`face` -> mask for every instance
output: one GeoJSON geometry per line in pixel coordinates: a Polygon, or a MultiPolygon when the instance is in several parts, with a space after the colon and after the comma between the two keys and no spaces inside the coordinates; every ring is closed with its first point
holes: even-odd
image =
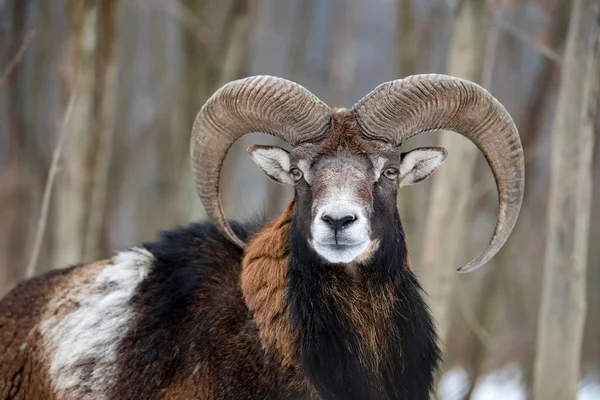
{"type": "Polygon", "coordinates": [[[424,148],[401,154],[397,148],[385,143],[364,140],[353,132],[343,130],[320,143],[300,145],[289,153],[281,148],[270,146],[251,146],[249,152],[252,158],[270,178],[280,183],[294,185],[297,225],[313,249],[327,262],[346,264],[368,259],[369,255],[377,248],[382,236],[397,212],[396,205],[397,190],[403,186],[419,182],[432,174],[441,164],[447,155],[443,148],[424,148]]]}

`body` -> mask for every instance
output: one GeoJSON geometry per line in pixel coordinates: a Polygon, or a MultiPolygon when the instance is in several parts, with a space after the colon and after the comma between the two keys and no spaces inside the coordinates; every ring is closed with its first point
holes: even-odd
{"type": "MultiPolygon", "coordinates": [[[[333,266],[313,269],[314,277],[297,277],[301,265],[290,265],[290,227],[294,219],[293,204],[280,218],[258,229],[256,224],[232,225],[240,238],[255,237],[250,243],[242,266],[241,251],[225,239],[209,224],[195,224],[185,228],[164,232],[159,240],[119,254],[111,260],[51,273],[19,286],[0,303],[0,323],[3,332],[23,318],[31,318],[31,323],[10,342],[0,357],[2,376],[15,377],[0,384],[2,398],[26,399],[47,398],[142,398],[146,399],[235,398],[426,398],[439,354],[432,325],[425,307],[416,278],[405,265],[393,265],[397,272],[391,279],[377,265],[383,258],[402,259],[381,250],[372,265],[362,265],[359,278],[333,266]],[[340,292],[301,294],[286,289],[294,279],[303,279],[305,288],[316,287],[317,280],[330,279],[340,292]],[[311,302],[302,300],[324,295],[328,302],[339,304],[340,310],[310,310],[311,302]],[[24,309],[14,309],[20,297],[33,291],[40,295],[40,303],[24,309]],[[366,307],[363,315],[351,315],[345,307],[366,307]],[[22,385],[41,376],[50,378],[42,385],[22,385]],[[370,375],[370,363],[378,363],[379,376],[370,375]],[[428,357],[405,357],[412,352],[425,353],[428,357]],[[271,270],[262,269],[264,262],[273,265],[271,270]],[[277,284],[272,276],[283,278],[277,284]],[[89,337],[82,337],[81,332],[89,332],[89,337]],[[31,344],[46,343],[44,347],[31,344]]],[[[299,263],[315,263],[309,257],[299,263]]]]}
{"type": "Polygon", "coordinates": [[[304,88],[282,78],[256,76],[229,83],[215,93],[199,112],[192,130],[191,157],[198,193],[211,222],[165,232],[158,240],[121,252],[111,259],[51,273],[21,284],[0,303],[0,397],[8,399],[206,399],[428,399],[440,357],[435,331],[419,285],[410,268],[408,251],[396,202],[399,188],[425,180],[440,167],[448,152],[438,147],[418,148],[404,154],[399,147],[405,139],[432,129],[455,129],[470,139],[482,150],[496,179],[500,203],[496,227],[486,251],[459,271],[465,272],[482,266],[502,247],[514,226],[520,207],[524,180],[522,150],[512,119],[489,93],[471,82],[439,75],[421,75],[382,84],[350,109],[331,109],[304,88]],[[281,216],[272,222],[256,224],[230,224],[224,216],[219,195],[220,170],[229,147],[242,135],[258,131],[272,134],[292,145],[291,152],[275,146],[249,146],[252,160],[274,181],[294,187],[294,201],[281,216]]]}

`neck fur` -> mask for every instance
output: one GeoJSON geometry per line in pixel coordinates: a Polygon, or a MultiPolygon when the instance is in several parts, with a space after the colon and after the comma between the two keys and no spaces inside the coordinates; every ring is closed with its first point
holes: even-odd
{"type": "Polygon", "coordinates": [[[399,218],[390,238],[384,240],[367,264],[358,265],[355,276],[348,275],[343,266],[324,263],[308,245],[307,241],[294,226],[294,207],[293,202],[281,217],[265,226],[254,238],[246,251],[242,267],[241,286],[247,305],[253,313],[260,332],[260,337],[270,359],[282,366],[282,379],[290,389],[307,393],[317,390],[325,398],[427,398],[439,357],[435,333],[417,281],[408,268],[406,247],[399,218]]]}

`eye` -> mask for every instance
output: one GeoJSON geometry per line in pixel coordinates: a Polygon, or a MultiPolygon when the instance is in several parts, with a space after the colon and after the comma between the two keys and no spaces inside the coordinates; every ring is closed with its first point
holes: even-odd
{"type": "Polygon", "coordinates": [[[391,180],[393,180],[397,177],[399,172],[398,169],[394,168],[386,168],[388,169],[384,170],[383,175],[387,178],[391,180]]]}
{"type": "Polygon", "coordinates": [[[303,174],[301,170],[297,168],[292,168],[289,173],[290,173],[290,176],[297,182],[303,178],[303,174]]]}

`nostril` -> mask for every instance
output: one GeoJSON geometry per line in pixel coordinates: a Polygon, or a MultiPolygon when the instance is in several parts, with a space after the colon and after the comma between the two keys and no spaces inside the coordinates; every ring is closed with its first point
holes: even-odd
{"type": "Polygon", "coordinates": [[[351,223],[355,221],[356,217],[353,215],[348,215],[346,216],[341,218],[340,221],[342,227],[344,227],[351,224],[351,223]]]}
{"type": "Polygon", "coordinates": [[[323,221],[330,225],[331,228],[335,231],[340,230],[350,225],[356,220],[356,216],[352,215],[347,215],[340,218],[333,218],[328,215],[323,215],[322,218],[323,221]]]}
{"type": "Polygon", "coordinates": [[[333,225],[335,220],[328,215],[323,215],[321,219],[330,225],[333,225]]]}

